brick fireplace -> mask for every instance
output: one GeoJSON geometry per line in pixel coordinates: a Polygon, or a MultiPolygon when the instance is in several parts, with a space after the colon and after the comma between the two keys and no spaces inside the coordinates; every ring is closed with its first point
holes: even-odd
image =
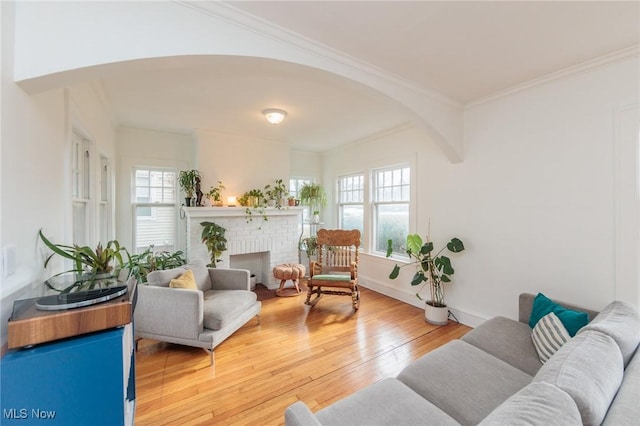
{"type": "Polygon", "coordinates": [[[290,207],[286,209],[268,208],[264,209],[267,220],[263,220],[262,216],[254,211],[249,221],[244,207],[183,207],[186,224],[186,255],[189,262],[202,261],[206,264],[210,262],[210,257],[205,245],[201,241],[202,226],[199,224],[204,221],[214,222],[226,229],[227,247],[217,267],[222,268],[229,268],[233,263],[233,257],[243,255],[253,255],[260,259],[261,271],[251,271],[257,274],[257,282],[262,283],[269,288],[277,288],[279,284],[274,278],[271,271],[276,264],[298,262],[298,243],[301,233],[302,207],[290,207]]]}

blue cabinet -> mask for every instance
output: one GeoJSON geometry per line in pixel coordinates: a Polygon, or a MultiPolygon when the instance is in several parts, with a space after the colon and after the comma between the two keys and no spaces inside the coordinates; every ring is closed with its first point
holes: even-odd
{"type": "Polygon", "coordinates": [[[40,345],[30,348],[10,351],[0,361],[0,376],[1,380],[0,395],[0,425],[12,425],[44,424],[71,426],[75,425],[110,426],[133,424],[135,401],[135,376],[132,323],[121,327],[40,345]]]}

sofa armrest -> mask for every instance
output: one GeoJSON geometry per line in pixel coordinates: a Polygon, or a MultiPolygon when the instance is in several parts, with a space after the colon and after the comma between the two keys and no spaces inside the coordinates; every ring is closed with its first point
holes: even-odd
{"type": "Polygon", "coordinates": [[[213,290],[250,290],[250,271],[243,269],[234,269],[210,268],[209,271],[213,290]]]}
{"type": "MultiPolygon", "coordinates": [[[[519,295],[519,321],[528,324],[532,309],[533,302],[536,296],[536,295],[528,293],[523,293],[519,295]]],[[[550,299],[554,302],[559,304],[568,309],[576,311],[587,312],[590,322],[598,313],[598,312],[554,299],[550,299]]]]}
{"type": "Polygon", "coordinates": [[[203,330],[203,292],[185,289],[139,285],[137,290],[138,294],[137,304],[134,312],[136,332],[187,339],[198,339],[199,335],[203,330]]]}
{"type": "Polygon", "coordinates": [[[301,401],[297,401],[297,402],[291,405],[286,409],[285,414],[285,426],[321,426],[321,424],[305,403],[301,401]]]}

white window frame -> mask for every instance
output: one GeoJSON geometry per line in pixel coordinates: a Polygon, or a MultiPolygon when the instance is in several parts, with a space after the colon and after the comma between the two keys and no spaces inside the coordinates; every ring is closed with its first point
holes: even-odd
{"type": "Polygon", "coordinates": [[[363,214],[362,233],[365,231],[365,217],[364,219],[365,211],[365,173],[354,173],[352,174],[344,175],[337,177],[336,190],[338,228],[343,229],[343,211],[345,206],[361,206],[363,214]],[[355,178],[359,178],[359,189],[343,189],[343,183],[349,180],[353,181],[355,178]],[[359,200],[354,201],[354,197],[345,195],[359,192],[359,200]]]}
{"type": "Polygon", "coordinates": [[[93,235],[91,231],[94,227],[93,202],[93,193],[92,188],[93,180],[91,164],[93,156],[93,143],[91,139],[78,129],[74,127],[72,129],[70,161],[71,171],[71,220],[72,224],[71,231],[71,238],[74,244],[82,245],[91,245],[93,239],[93,235]],[[83,223],[78,223],[75,214],[75,207],[83,207],[84,211],[84,219],[83,223]],[[79,232],[77,232],[80,227],[84,238],[80,238],[79,232]]]}
{"type": "MultiPolygon", "coordinates": [[[[378,255],[386,255],[386,247],[382,250],[378,250],[376,246],[379,231],[378,226],[378,207],[384,205],[407,205],[407,233],[410,233],[413,228],[412,223],[413,212],[414,188],[414,172],[415,168],[409,162],[395,165],[382,167],[371,170],[370,180],[371,184],[370,198],[371,230],[371,252],[378,255]],[[379,194],[379,175],[390,171],[392,181],[388,186],[386,181],[384,187],[388,189],[392,194],[379,194]],[[396,171],[403,173],[406,168],[408,174],[408,183],[397,182],[393,172],[396,171]],[[394,193],[394,188],[400,188],[400,194],[394,193]]],[[[394,257],[397,256],[402,257],[401,253],[394,253],[394,257]]]]}
{"type": "MultiPolygon", "coordinates": [[[[138,244],[137,241],[137,221],[136,212],[138,207],[171,207],[176,212],[175,216],[174,233],[173,237],[174,245],[174,250],[177,250],[178,240],[178,225],[177,221],[178,195],[179,197],[177,180],[178,172],[177,168],[146,166],[136,166],[132,168],[131,177],[131,184],[132,228],[132,242],[133,252],[137,251],[138,244]],[[136,201],[136,191],[138,187],[136,179],[136,175],[137,171],[159,172],[166,173],[174,173],[174,179],[173,185],[174,195],[174,202],[147,202],[141,203],[136,201]]],[[[153,209],[151,209],[152,213],[148,220],[154,220],[153,209]]],[[[151,182],[149,182],[148,189],[157,188],[151,186],[151,182]]],[[[160,188],[165,188],[164,185],[160,188]]]]}

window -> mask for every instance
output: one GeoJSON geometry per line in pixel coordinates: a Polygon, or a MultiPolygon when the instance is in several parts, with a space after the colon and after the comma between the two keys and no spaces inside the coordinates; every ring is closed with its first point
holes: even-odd
{"type": "MultiPolygon", "coordinates": [[[[314,182],[311,178],[291,177],[289,183],[289,195],[297,199],[299,198],[298,195],[301,189],[305,184],[314,182]]],[[[303,223],[309,223],[310,213],[309,209],[306,205],[303,209],[303,223]]]]}
{"type": "Polygon", "coordinates": [[[362,235],[364,232],[364,175],[359,174],[357,175],[343,176],[338,179],[338,221],[340,229],[359,229],[362,235]]]}
{"type": "Polygon", "coordinates": [[[175,251],[176,229],[176,170],[170,170],[143,168],[138,168],[133,171],[134,189],[134,244],[136,253],[140,253],[150,246],[154,246],[155,251],[175,251]]]}
{"type": "Polygon", "coordinates": [[[91,160],[90,156],[91,148],[91,141],[74,129],[72,137],[71,168],[72,194],[72,242],[81,246],[88,245],[91,237],[88,232],[91,227],[90,219],[91,195],[91,160]]]}
{"type": "Polygon", "coordinates": [[[101,155],[100,160],[101,173],[100,180],[100,197],[98,206],[99,220],[99,240],[104,244],[111,239],[111,234],[112,223],[111,218],[111,182],[110,163],[108,158],[101,155]]]}
{"type": "Polygon", "coordinates": [[[386,252],[388,239],[392,239],[394,243],[394,253],[403,254],[402,246],[409,231],[410,187],[410,169],[407,165],[398,167],[375,170],[372,175],[372,202],[374,226],[374,252],[386,252]]]}

